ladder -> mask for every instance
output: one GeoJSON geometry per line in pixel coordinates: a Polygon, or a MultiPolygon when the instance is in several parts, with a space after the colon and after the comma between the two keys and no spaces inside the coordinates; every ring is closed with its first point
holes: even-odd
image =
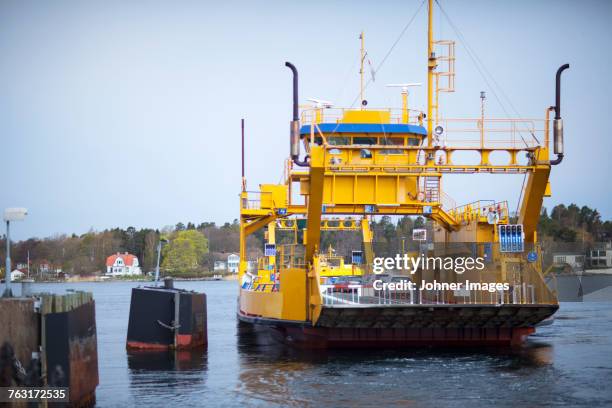
{"type": "Polygon", "coordinates": [[[424,184],[425,202],[440,202],[440,176],[424,176],[424,184]]]}
{"type": "Polygon", "coordinates": [[[439,119],[439,96],[440,92],[455,92],[455,42],[451,40],[439,40],[434,42],[440,53],[436,58],[440,71],[435,72],[435,98],[433,106],[434,111],[433,118],[437,126],[439,119]]]}
{"type": "Polygon", "coordinates": [[[442,50],[436,59],[444,71],[436,72],[437,78],[441,77],[445,79],[444,83],[438,79],[436,88],[436,92],[455,92],[455,42],[451,40],[440,40],[434,42],[442,50]]]}

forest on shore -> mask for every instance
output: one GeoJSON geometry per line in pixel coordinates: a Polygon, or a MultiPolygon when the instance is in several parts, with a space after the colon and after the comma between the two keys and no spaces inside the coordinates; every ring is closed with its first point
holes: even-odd
{"type": "MultiPolygon", "coordinates": [[[[84,234],[60,235],[44,238],[32,238],[12,243],[11,256],[14,268],[20,264],[26,264],[29,255],[31,273],[35,275],[39,272],[41,264],[49,264],[54,272],[60,270],[69,274],[90,275],[104,273],[106,269],[106,260],[109,255],[126,252],[137,256],[144,274],[155,269],[157,254],[157,247],[160,237],[169,241],[162,247],[161,268],[164,275],[183,276],[201,276],[212,273],[214,261],[227,261],[228,255],[239,251],[239,225],[238,220],[220,225],[210,222],[178,224],[158,229],[129,227],[125,229],[117,228],[98,231],[91,230],[84,234]]],[[[585,206],[559,204],[549,212],[543,208],[538,227],[539,238],[543,242],[581,243],[586,246],[612,239],[612,220],[603,221],[598,211],[585,206]]],[[[389,242],[411,236],[412,229],[425,226],[426,222],[422,217],[401,217],[395,220],[384,215],[372,223],[375,241],[389,242]]],[[[337,234],[322,235],[321,249],[326,250],[331,243],[340,251],[358,245],[361,239],[356,233],[352,239],[339,239],[337,234]]],[[[255,259],[263,253],[264,231],[260,230],[248,238],[248,259],[255,259]]],[[[0,239],[0,259],[5,260],[5,235],[0,239]]]]}

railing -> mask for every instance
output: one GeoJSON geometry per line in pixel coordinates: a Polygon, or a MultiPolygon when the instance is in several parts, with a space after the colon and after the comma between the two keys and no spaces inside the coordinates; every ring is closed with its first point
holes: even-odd
{"type": "Polygon", "coordinates": [[[450,119],[440,119],[438,124],[444,127],[444,135],[436,141],[438,145],[449,148],[470,149],[478,149],[482,148],[495,150],[514,149],[528,149],[543,145],[548,129],[546,120],[542,119],[483,119],[450,119]]]}
{"type": "MultiPolygon", "coordinates": [[[[301,111],[301,123],[307,125],[307,124],[330,123],[340,123],[344,117],[346,112],[362,110],[358,108],[349,108],[337,107],[325,108],[309,107],[301,111]]],[[[408,109],[408,121],[405,123],[405,111],[400,108],[369,108],[365,111],[376,111],[388,113],[390,120],[383,123],[397,124],[406,123],[417,125],[423,125],[423,111],[408,109]]]]}
{"type": "Polygon", "coordinates": [[[262,197],[272,197],[272,192],[251,191],[247,191],[246,196],[241,198],[241,209],[261,209],[262,197]]]}
{"type": "Polygon", "coordinates": [[[383,305],[408,304],[556,304],[555,289],[550,282],[546,282],[542,273],[543,260],[548,256],[542,253],[539,246],[525,243],[523,252],[501,254],[498,242],[482,243],[471,242],[430,244],[403,239],[391,242],[373,242],[375,257],[373,267],[380,258],[403,259],[405,255],[413,260],[421,259],[416,271],[399,265],[394,261],[390,267],[381,262],[375,267],[362,269],[382,273],[377,275],[371,273],[333,282],[329,277],[321,283],[322,303],[326,305],[340,305],[379,304],[383,305]],[[450,266],[445,265],[451,259],[450,266]]]}
{"type": "Polygon", "coordinates": [[[422,192],[424,193],[424,201],[432,203],[440,201],[440,178],[435,176],[426,176],[422,178],[422,182],[420,187],[422,192]]]}
{"type": "Polygon", "coordinates": [[[300,244],[288,244],[277,246],[276,267],[276,271],[282,271],[282,269],[299,268],[305,268],[306,264],[305,259],[305,249],[304,245],[300,244]]]}
{"type": "MultiPolygon", "coordinates": [[[[544,144],[547,139],[548,125],[546,120],[528,119],[457,119],[444,119],[440,122],[444,128],[442,135],[433,137],[430,154],[437,165],[472,166],[504,166],[518,169],[525,166],[519,164],[518,153],[522,151],[529,151],[544,144]],[[480,163],[468,163],[469,159],[458,157],[454,152],[472,151],[481,153],[480,163]],[[503,161],[490,153],[495,151],[505,151],[509,153],[507,162],[493,163],[503,161]]],[[[407,166],[424,165],[426,156],[423,152],[428,148],[426,140],[422,140],[419,144],[387,143],[394,139],[386,136],[376,139],[376,135],[368,135],[375,140],[373,144],[362,144],[351,139],[351,135],[331,138],[331,134],[322,132],[318,127],[314,131],[316,138],[322,139],[326,149],[326,163],[339,170],[360,167],[365,169],[378,166],[386,166],[400,168],[407,166]]]]}
{"type": "Polygon", "coordinates": [[[496,202],[492,200],[481,200],[450,209],[448,212],[451,217],[455,218],[457,222],[468,222],[474,220],[482,221],[482,222],[486,221],[489,214],[493,213],[497,214],[498,219],[497,222],[502,222],[507,223],[509,219],[509,214],[507,201],[500,202],[496,202]]]}
{"type": "Polygon", "coordinates": [[[449,132],[433,139],[431,150],[428,150],[426,139],[414,144],[409,140],[387,136],[369,136],[373,144],[362,144],[362,140],[354,141],[358,136],[345,135],[341,136],[322,133],[317,127],[315,134],[325,147],[324,162],[331,171],[367,172],[371,169],[381,169],[387,172],[411,172],[422,173],[428,170],[443,172],[473,172],[481,168],[489,172],[499,172],[522,173],[530,170],[534,165],[531,161],[521,162],[519,152],[531,151],[540,144],[532,136],[519,138],[516,134],[502,135],[497,139],[486,133],[482,141],[455,137],[449,132]],[[464,152],[468,154],[477,153],[479,157],[466,156],[464,152]],[[505,155],[500,155],[495,152],[505,152],[505,155]],[[431,158],[431,163],[426,159],[431,158]]]}
{"type": "MultiPolygon", "coordinates": [[[[433,136],[433,147],[441,148],[464,149],[515,150],[532,149],[546,144],[549,139],[550,120],[525,118],[509,119],[483,118],[441,118],[433,127],[441,126],[444,130],[441,136],[433,136]]],[[[311,107],[301,111],[301,124],[310,125],[322,123],[340,123],[346,113],[352,111],[359,111],[360,109],[336,107],[326,108],[311,107]]],[[[369,108],[365,111],[377,111],[389,116],[381,117],[380,123],[398,124],[403,123],[426,126],[426,122],[423,118],[423,112],[416,110],[409,110],[407,122],[405,116],[405,111],[400,108],[369,108]]],[[[314,130],[315,135],[319,130],[314,130]]]]}
{"type": "Polygon", "coordinates": [[[443,289],[431,290],[407,289],[403,290],[377,289],[360,285],[350,285],[346,288],[338,289],[328,285],[321,285],[322,302],[324,306],[343,306],[348,307],[362,305],[443,305],[462,304],[485,305],[520,304],[535,304],[539,301],[536,292],[536,285],[523,283],[509,286],[510,291],[497,290],[493,292],[478,290],[449,291],[443,289]]]}
{"type": "Polygon", "coordinates": [[[447,209],[447,210],[453,208],[457,207],[456,202],[452,197],[445,192],[441,190],[440,192],[441,194],[441,202],[442,208],[447,209]]]}
{"type": "Polygon", "coordinates": [[[257,270],[268,270],[270,265],[270,258],[268,257],[262,257],[257,260],[257,270]]]}

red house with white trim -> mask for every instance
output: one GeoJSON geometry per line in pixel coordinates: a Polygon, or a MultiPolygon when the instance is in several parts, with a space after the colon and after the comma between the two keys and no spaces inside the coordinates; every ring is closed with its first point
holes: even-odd
{"type": "Polygon", "coordinates": [[[108,257],[106,261],[106,266],[107,268],[106,275],[115,276],[140,275],[142,274],[141,267],[140,269],[138,258],[134,255],[133,255],[126,252],[122,253],[117,253],[108,257]]]}

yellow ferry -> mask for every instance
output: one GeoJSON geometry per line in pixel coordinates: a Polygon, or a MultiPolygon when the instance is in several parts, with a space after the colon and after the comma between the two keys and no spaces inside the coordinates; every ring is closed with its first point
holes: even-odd
{"type": "Polygon", "coordinates": [[[363,97],[363,34],[361,66],[361,107],[340,109],[320,100],[300,110],[298,94],[298,70],[291,62],[285,65],[293,72],[293,116],[290,126],[290,151],[282,184],[261,184],[258,191],[247,191],[244,175],[240,197],[240,256],[238,314],[242,327],[268,331],[279,341],[303,347],[324,347],[432,345],[516,344],[535,331],[535,327],[558,310],[557,296],[545,284],[536,229],[544,197],[550,195],[550,169],[563,160],[563,125],[560,113],[560,77],[567,64],[557,70],[555,106],[545,108],[542,119],[498,119],[481,116],[473,119],[440,118],[439,93],[454,91],[455,71],[454,41],[433,39],[433,1],[428,1],[427,112],[408,108],[408,84],[402,84],[402,109],[370,109],[363,97]],[[506,202],[480,200],[459,207],[441,190],[445,174],[469,176],[484,173],[503,177],[509,174],[524,174],[526,179],[520,195],[520,209],[516,217],[511,216],[506,202]],[[423,262],[409,272],[395,265],[379,275],[373,266],[383,257],[394,257],[393,252],[376,246],[376,234],[371,230],[372,220],[381,216],[420,216],[430,220],[428,230],[416,231],[410,247],[398,250],[397,259],[422,257],[423,262]],[[360,248],[350,248],[351,253],[340,254],[322,244],[322,234],[339,229],[361,233],[360,248]],[[251,270],[247,256],[247,236],[266,228],[264,255],[251,270]],[[418,284],[438,282],[455,283],[453,290],[419,289],[393,284],[403,282],[418,284]],[[484,267],[456,269],[470,257],[479,260],[484,267]],[[480,158],[477,164],[462,161],[462,152],[476,152],[480,158]],[[277,242],[277,234],[287,229],[294,235],[290,243],[277,242]],[[505,152],[509,160],[501,163],[493,158],[497,152],[505,152]],[[448,269],[435,259],[450,259],[455,267],[448,269]],[[556,158],[551,158],[551,132],[556,158]],[[459,283],[468,281],[479,284],[462,287],[459,283]],[[491,282],[505,284],[501,290],[491,282]]]}

